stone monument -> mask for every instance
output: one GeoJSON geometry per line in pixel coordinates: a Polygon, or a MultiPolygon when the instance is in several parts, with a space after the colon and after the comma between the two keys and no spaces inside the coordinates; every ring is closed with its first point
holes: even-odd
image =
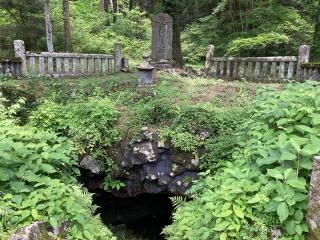
{"type": "Polygon", "coordinates": [[[173,20],[168,14],[164,13],[159,13],[154,16],[152,20],[152,64],[159,68],[168,68],[172,67],[172,46],[173,24],[173,20]]]}

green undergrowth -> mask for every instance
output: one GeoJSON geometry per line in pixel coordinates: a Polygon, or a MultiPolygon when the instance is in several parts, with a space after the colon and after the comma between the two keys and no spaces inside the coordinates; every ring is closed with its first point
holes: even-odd
{"type": "Polygon", "coordinates": [[[76,150],[65,137],[60,137],[53,133],[48,133],[32,127],[18,126],[14,116],[22,101],[8,107],[4,106],[5,99],[1,97],[0,108],[0,184],[0,239],[9,239],[9,235],[13,233],[18,229],[27,225],[35,221],[42,221],[46,223],[51,227],[55,229],[65,223],[69,226],[68,231],[61,236],[57,236],[57,238],[79,239],[115,239],[112,234],[100,221],[98,216],[93,216],[95,208],[92,204],[91,194],[85,191],[81,186],[77,184],[76,178],[78,174],[76,150]]]}
{"type": "MultiPolygon", "coordinates": [[[[91,217],[95,209],[91,204],[91,196],[80,188],[75,179],[78,174],[71,171],[84,156],[97,160],[105,168],[105,188],[120,188],[124,185],[113,177],[113,172],[121,154],[120,141],[125,140],[130,141],[145,127],[159,131],[159,140],[168,142],[177,150],[191,153],[200,160],[202,169],[210,169],[212,173],[219,172],[227,161],[236,164],[236,160],[231,160],[234,148],[240,147],[235,137],[239,124],[247,113],[246,107],[255,96],[257,89],[278,89],[275,86],[242,82],[225,82],[215,79],[191,78],[159,72],[156,76],[156,85],[152,87],[139,87],[137,73],[113,75],[99,78],[63,79],[43,79],[32,77],[22,80],[3,79],[0,84],[0,90],[7,100],[3,100],[0,110],[4,120],[14,118],[15,122],[5,126],[1,131],[13,131],[24,140],[17,145],[26,149],[26,153],[21,153],[19,162],[15,166],[13,155],[0,165],[2,181],[7,183],[0,190],[4,194],[2,199],[5,209],[1,209],[1,231],[7,234],[35,220],[43,220],[53,227],[69,220],[72,224],[69,233],[71,239],[90,239],[89,234],[95,239],[108,239],[112,237],[108,229],[100,225],[98,217],[91,217]],[[17,180],[16,170],[7,171],[7,169],[18,169],[25,170],[36,162],[38,168],[28,169],[34,178],[17,180]],[[66,144],[65,148],[59,155],[51,154],[62,145],[66,144]],[[25,159],[33,148],[39,149],[30,157],[30,163],[25,159]],[[25,203],[24,199],[31,199],[30,206],[18,205],[25,203]],[[19,182],[16,190],[9,185],[15,181],[19,182]],[[42,201],[44,195],[52,196],[49,201],[42,201]],[[15,218],[7,212],[8,209],[16,214],[15,218]],[[44,148],[42,144],[52,138],[44,148]],[[72,169],[64,172],[60,168],[72,169]],[[75,208],[84,210],[75,212],[75,208]],[[31,185],[24,190],[24,185],[31,185]],[[96,230],[101,227],[102,231],[96,230]]],[[[249,220],[243,227],[249,232],[255,232],[249,220]]],[[[7,152],[19,151],[15,144],[6,150],[7,152]]],[[[179,227],[176,235],[181,239],[179,227]]],[[[266,227],[262,220],[260,225],[266,227]]],[[[4,134],[2,138],[9,138],[4,134]]],[[[167,229],[167,235],[171,236],[167,229]]]]}
{"type": "Polygon", "coordinates": [[[313,82],[301,84],[289,84],[279,91],[272,91],[264,89],[259,91],[255,100],[245,108],[245,113],[238,123],[239,125],[230,137],[236,139],[230,143],[235,147],[226,151],[224,146],[220,146],[221,142],[214,141],[207,155],[208,159],[214,159],[211,154],[220,149],[223,153],[216,160],[219,164],[215,171],[208,170],[201,174],[201,179],[195,183],[189,193],[194,199],[190,202],[180,202],[179,206],[173,216],[173,224],[166,227],[163,232],[168,239],[217,239],[221,240],[232,239],[244,239],[267,240],[271,229],[280,229],[284,232],[280,240],[304,240],[309,229],[306,222],[307,200],[310,173],[312,166],[312,157],[320,152],[320,101],[318,84],[313,82]],[[219,149],[211,150],[213,145],[219,149]]]}

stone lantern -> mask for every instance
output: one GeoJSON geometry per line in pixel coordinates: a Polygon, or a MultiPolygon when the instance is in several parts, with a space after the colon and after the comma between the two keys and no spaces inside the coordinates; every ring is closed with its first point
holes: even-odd
{"type": "Polygon", "coordinates": [[[154,67],[149,63],[148,59],[149,57],[145,55],[143,57],[143,62],[139,65],[137,69],[138,69],[139,75],[139,85],[152,85],[154,82],[153,75],[154,67]]]}

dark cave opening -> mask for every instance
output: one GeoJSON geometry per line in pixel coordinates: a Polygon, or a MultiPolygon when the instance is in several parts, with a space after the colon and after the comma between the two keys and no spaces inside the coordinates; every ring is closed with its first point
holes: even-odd
{"type": "Polygon", "coordinates": [[[135,197],[120,198],[106,192],[99,192],[94,195],[94,204],[99,206],[97,213],[99,213],[104,224],[111,226],[112,231],[117,234],[119,240],[123,239],[132,240],[162,240],[165,238],[160,234],[163,228],[171,223],[171,216],[173,208],[170,198],[173,195],[165,194],[142,194],[135,197]]]}

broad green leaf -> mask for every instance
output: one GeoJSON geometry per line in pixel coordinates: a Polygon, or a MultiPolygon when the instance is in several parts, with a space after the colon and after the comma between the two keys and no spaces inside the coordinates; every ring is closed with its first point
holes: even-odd
{"type": "Polygon", "coordinates": [[[280,126],[285,124],[289,122],[289,119],[283,118],[277,121],[277,125],[280,126]]]}
{"type": "Polygon", "coordinates": [[[267,212],[273,212],[277,211],[277,209],[279,205],[279,203],[275,201],[272,201],[268,203],[265,210],[267,212]]]}
{"type": "Polygon", "coordinates": [[[301,235],[303,231],[300,225],[301,224],[297,224],[295,228],[296,233],[299,235],[301,235]]]}
{"type": "Polygon", "coordinates": [[[284,173],[284,179],[287,180],[298,179],[298,175],[297,175],[296,171],[291,168],[287,169],[286,169],[284,173]]]}
{"type": "Polygon", "coordinates": [[[296,154],[286,151],[285,151],[281,153],[280,161],[285,161],[296,160],[297,158],[296,154]]]}
{"type": "Polygon", "coordinates": [[[317,146],[312,144],[309,144],[305,145],[301,151],[301,155],[304,156],[309,157],[315,154],[318,154],[320,151],[320,146],[317,146]]]}
{"type": "Polygon", "coordinates": [[[306,200],[307,198],[307,194],[299,192],[295,192],[294,197],[293,195],[293,199],[297,202],[301,202],[306,200]]]}
{"type": "Polygon", "coordinates": [[[13,201],[11,202],[17,203],[15,204],[20,205],[23,199],[24,198],[20,195],[14,195],[11,200],[13,201]]]}
{"type": "Polygon", "coordinates": [[[85,230],[84,229],[83,234],[86,238],[90,240],[94,240],[92,236],[92,233],[88,232],[90,231],[85,230]]]}
{"type": "Polygon", "coordinates": [[[302,211],[301,210],[297,210],[295,213],[295,220],[300,223],[304,218],[304,215],[302,211]]]}
{"type": "Polygon", "coordinates": [[[297,125],[295,128],[299,131],[303,133],[314,133],[314,130],[311,128],[305,125],[297,125]]]}
{"type": "Polygon", "coordinates": [[[284,177],[280,171],[276,169],[268,169],[267,172],[268,175],[276,179],[281,179],[281,181],[284,177]]]}
{"type": "Polygon", "coordinates": [[[58,223],[57,219],[53,216],[51,216],[49,220],[50,225],[54,228],[57,228],[58,227],[58,223]]]}
{"type": "Polygon", "coordinates": [[[301,147],[299,143],[294,139],[290,139],[289,141],[291,146],[296,150],[294,151],[300,152],[301,151],[301,147]]]}
{"type": "Polygon", "coordinates": [[[312,168],[313,163],[310,156],[306,157],[301,157],[300,162],[300,168],[307,169],[307,170],[311,170],[312,168]]]}
{"type": "Polygon", "coordinates": [[[221,217],[226,217],[230,216],[233,212],[232,210],[224,210],[218,215],[221,217]]]}
{"type": "Polygon", "coordinates": [[[305,182],[304,182],[300,179],[301,180],[297,179],[292,179],[287,181],[288,185],[289,185],[294,188],[301,190],[305,190],[306,184],[305,182]]]}
{"type": "Polygon", "coordinates": [[[222,233],[220,236],[220,240],[226,240],[227,238],[227,234],[226,233],[222,233]]]}
{"type": "Polygon", "coordinates": [[[225,221],[223,221],[219,223],[215,224],[214,229],[216,231],[222,231],[226,229],[230,224],[230,223],[224,220],[225,221]]]}
{"type": "Polygon", "coordinates": [[[55,173],[56,171],[52,165],[48,164],[41,164],[41,169],[45,172],[49,174],[55,173]]]}
{"type": "Polygon", "coordinates": [[[37,220],[39,216],[38,213],[37,209],[32,209],[31,212],[32,217],[36,220],[37,220]]]}
{"type": "Polygon", "coordinates": [[[317,136],[313,135],[311,135],[310,138],[312,144],[313,144],[316,148],[317,146],[320,151],[320,146],[319,148],[320,144],[320,140],[317,136]]]}
{"type": "Polygon", "coordinates": [[[291,235],[295,234],[296,232],[296,228],[295,230],[296,225],[294,221],[295,220],[291,220],[287,222],[286,221],[285,227],[287,232],[291,235]]]}
{"type": "Polygon", "coordinates": [[[242,219],[244,219],[244,213],[242,209],[238,206],[234,206],[234,209],[233,207],[235,215],[242,219]]]}
{"type": "Polygon", "coordinates": [[[11,171],[9,169],[0,167],[0,181],[9,181],[12,175],[11,176],[11,171]]]}
{"type": "Polygon", "coordinates": [[[281,223],[282,223],[288,218],[289,214],[289,209],[287,203],[283,202],[282,203],[281,202],[277,208],[277,213],[279,217],[281,223]]]}
{"type": "Polygon", "coordinates": [[[315,125],[319,125],[320,123],[320,114],[316,113],[314,113],[311,115],[312,119],[312,124],[315,125]]]}

